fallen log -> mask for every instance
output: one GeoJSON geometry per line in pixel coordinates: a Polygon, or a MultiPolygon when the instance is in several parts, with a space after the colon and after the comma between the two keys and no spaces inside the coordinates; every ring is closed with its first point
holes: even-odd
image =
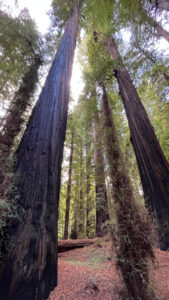
{"type": "Polygon", "coordinates": [[[80,239],[76,240],[63,240],[58,242],[58,253],[62,253],[63,252],[72,250],[78,248],[80,248],[91,245],[92,244],[96,241],[95,240],[83,239],[80,239]]]}

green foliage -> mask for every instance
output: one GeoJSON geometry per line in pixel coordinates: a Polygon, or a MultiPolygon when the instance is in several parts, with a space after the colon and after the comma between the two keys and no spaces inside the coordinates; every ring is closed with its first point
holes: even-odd
{"type": "Polygon", "coordinates": [[[39,35],[37,31],[34,23],[31,19],[27,10],[25,8],[18,17],[14,18],[2,11],[0,11],[0,32],[1,30],[0,39],[0,72],[1,76],[0,83],[0,91],[2,99],[7,98],[9,99],[9,95],[12,87],[18,87],[18,83],[27,71],[35,55],[40,52],[39,35]]]}

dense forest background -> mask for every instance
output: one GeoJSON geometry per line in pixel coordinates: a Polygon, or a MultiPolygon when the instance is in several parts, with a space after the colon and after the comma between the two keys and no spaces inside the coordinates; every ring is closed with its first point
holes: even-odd
{"type": "Polygon", "coordinates": [[[39,300],[46,299],[52,289],[56,286],[57,276],[57,232],[59,240],[101,237],[109,234],[116,249],[117,259],[130,299],[156,299],[154,292],[149,289],[149,272],[148,261],[154,259],[153,246],[167,251],[169,247],[169,84],[169,5],[167,0],[140,0],[134,1],[117,0],[67,1],[53,0],[49,14],[51,23],[48,31],[44,36],[40,33],[26,8],[19,12],[16,4],[16,11],[11,13],[5,2],[1,0],[0,5],[0,168],[0,258],[1,262],[0,279],[0,299],[34,299],[39,300]],[[70,91],[70,85],[75,49],[82,72],[84,88],[77,102],[73,98],[70,91]]]}

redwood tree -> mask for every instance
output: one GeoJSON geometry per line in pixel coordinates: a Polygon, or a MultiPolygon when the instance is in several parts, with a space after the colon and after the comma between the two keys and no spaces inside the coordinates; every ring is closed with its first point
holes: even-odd
{"type": "Polygon", "coordinates": [[[139,169],[141,179],[143,187],[145,200],[150,212],[156,213],[159,225],[159,240],[161,249],[169,249],[169,165],[162,151],[155,134],[154,129],[150,122],[144,107],[142,104],[128,72],[123,64],[115,42],[113,38],[107,38],[106,44],[111,57],[115,61],[114,74],[117,79],[119,85],[120,93],[125,109],[129,124],[131,137],[130,139],[134,149],[139,169]]]}
{"type": "Polygon", "coordinates": [[[61,166],[67,118],[69,94],[69,85],[71,76],[74,53],[76,42],[78,22],[79,0],[71,12],[58,50],[50,70],[44,87],[30,119],[26,130],[16,153],[16,166],[15,170],[17,177],[17,182],[12,196],[17,200],[17,208],[18,218],[10,226],[8,233],[10,237],[10,249],[8,254],[4,260],[0,270],[0,299],[5,300],[9,299],[16,300],[31,300],[29,299],[39,300],[46,299],[52,289],[56,286],[57,282],[57,216],[59,196],[61,166]]]}
{"type": "Polygon", "coordinates": [[[70,151],[69,168],[68,183],[67,190],[66,207],[65,219],[64,234],[64,239],[68,239],[68,235],[69,219],[70,206],[71,194],[72,172],[73,153],[74,145],[73,146],[74,138],[74,133],[72,128],[71,146],[70,151]]]}
{"type": "Polygon", "coordinates": [[[0,181],[1,187],[0,191],[1,197],[5,193],[8,187],[8,179],[5,173],[7,172],[8,160],[9,156],[10,156],[15,139],[20,132],[22,125],[24,122],[24,117],[23,115],[29,105],[38,80],[38,69],[42,63],[42,59],[39,55],[35,55],[27,72],[25,73],[23,77],[19,88],[15,95],[13,100],[7,113],[3,127],[0,133],[0,163],[1,167],[0,172],[0,181]]]}
{"type": "Polygon", "coordinates": [[[117,225],[118,229],[117,233],[119,242],[117,250],[119,262],[117,263],[120,267],[126,287],[128,291],[128,295],[133,299],[142,299],[147,300],[156,299],[154,293],[149,291],[149,283],[148,258],[153,258],[154,256],[152,246],[150,240],[151,227],[144,211],[142,212],[137,205],[133,194],[132,187],[125,165],[119,142],[115,124],[112,115],[106,90],[103,82],[102,81],[103,98],[102,96],[103,104],[104,126],[107,159],[109,163],[110,172],[110,176],[113,186],[113,197],[115,204],[115,210],[117,217],[117,225]]]}
{"type": "Polygon", "coordinates": [[[97,236],[101,236],[103,235],[103,231],[102,226],[109,218],[108,207],[108,202],[106,189],[105,180],[104,163],[104,159],[101,147],[101,142],[99,128],[99,120],[98,111],[96,110],[94,114],[93,123],[93,136],[95,145],[94,154],[95,172],[96,192],[96,234],[97,236]]]}

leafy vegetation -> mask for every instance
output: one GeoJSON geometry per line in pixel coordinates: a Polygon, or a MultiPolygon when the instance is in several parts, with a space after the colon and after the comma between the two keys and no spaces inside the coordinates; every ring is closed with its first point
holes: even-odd
{"type": "MultiPolygon", "coordinates": [[[[7,260],[2,260],[2,274],[0,282],[0,288],[3,292],[2,300],[11,295],[19,300],[23,299],[28,300],[32,297],[36,300],[46,299],[50,291],[56,284],[56,231],[58,226],[58,239],[70,239],[92,238],[109,234],[116,249],[117,260],[126,288],[128,299],[142,299],[146,300],[157,299],[154,291],[150,288],[149,261],[154,259],[153,247],[155,246],[153,234],[154,229],[159,237],[157,246],[166,251],[169,247],[169,118],[168,88],[169,80],[169,58],[168,51],[158,49],[161,40],[169,41],[169,34],[164,25],[169,13],[164,1],[87,0],[79,1],[53,0],[50,14],[52,31],[42,38],[36,29],[36,25],[31,19],[27,10],[23,10],[18,17],[13,17],[5,11],[0,10],[0,93],[0,99],[6,113],[0,123],[0,160],[1,164],[0,179],[0,233],[2,237],[1,248],[3,253],[9,252],[7,260]],[[69,84],[77,35],[79,61],[81,65],[85,87],[76,105],[68,109],[68,101],[73,102],[69,93],[69,84]],[[39,99],[31,114],[30,110],[31,102],[35,95],[38,79],[38,69],[43,63],[42,76],[53,57],[54,61],[39,99]],[[25,133],[22,137],[25,112],[31,115],[25,133]],[[61,179],[61,167],[65,134],[64,159],[61,179]],[[7,290],[2,289],[3,282],[9,282],[7,290]],[[52,51],[56,44],[58,49],[55,58],[52,51]],[[164,18],[160,17],[162,8],[165,10],[164,18]],[[79,14],[79,34],[76,33],[79,14]],[[10,248],[6,245],[8,239],[12,242],[10,248]],[[24,276],[24,288],[19,289],[24,276]],[[16,257],[20,263],[16,266],[16,257]]],[[[91,256],[91,264],[96,265],[102,260],[95,251],[91,256]]]]}

